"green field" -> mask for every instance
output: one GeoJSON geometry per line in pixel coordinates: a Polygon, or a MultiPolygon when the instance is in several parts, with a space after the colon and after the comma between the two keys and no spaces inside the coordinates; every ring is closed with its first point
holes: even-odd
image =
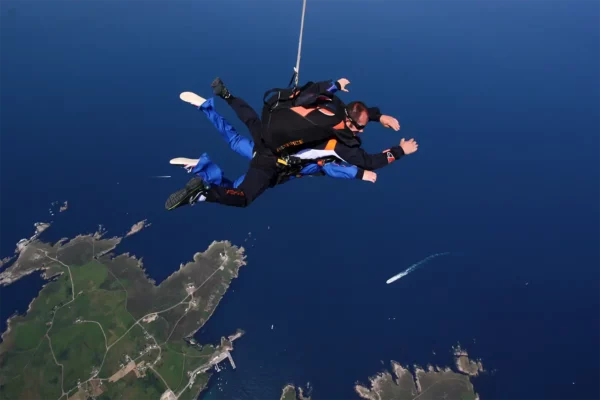
{"type": "MultiPolygon", "coordinates": [[[[40,291],[26,315],[14,317],[0,347],[0,398],[21,399],[42,398],[57,399],[70,397],[79,391],[79,398],[88,398],[95,394],[97,398],[157,398],[168,389],[177,392],[189,383],[188,373],[208,363],[220,348],[206,344],[201,351],[182,340],[184,336],[200,328],[215,309],[243,262],[243,254],[233,246],[220,244],[220,250],[226,249],[228,260],[224,261],[215,249],[196,255],[195,260],[187,264],[158,286],[147,277],[138,260],[127,255],[94,257],[94,249],[110,249],[110,243],[119,242],[112,238],[111,242],[83,235],[60,247],[34,241],[28,246],[25,261],[14,264],[21,273],[25,267],[36,269],[42,266],[56,276],[40,291]],[[119,372],[133,360],[137,371],[119,372]],[[193,286],[194,293],[188,295],[188,285],[193,286]],[[33,254],[36,244],[39,251],[37,257],[33,254]]],[[[210,373],[197,375],[193,386],[184,392],[182,397],[195,398],[206,385],[210,373]]]]}

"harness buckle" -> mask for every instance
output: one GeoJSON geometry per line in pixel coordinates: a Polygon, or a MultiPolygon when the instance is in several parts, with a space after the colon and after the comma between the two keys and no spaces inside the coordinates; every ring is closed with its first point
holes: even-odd
{"type": "Polygon", "coordinates": [[[293,167],[293,166],[297,166],[302,164],[302,159],[298,157],[292,156],[285,154],[286,155],[281,155],[277,160],[278,163],[284,166],[293,167]]]}
{"type": "Polygon", "coordinates": [[[277,163],[282,165],[285,166],[289,166],[289,164],[287,158],[287,157],[283,156],[285,157],[280,157],[277,159],[277,163]]]}

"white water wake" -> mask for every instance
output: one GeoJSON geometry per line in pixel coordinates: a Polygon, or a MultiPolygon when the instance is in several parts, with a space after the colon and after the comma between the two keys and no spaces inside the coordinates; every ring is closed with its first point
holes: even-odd
{"type": "Polygon", "coordinates": [[[439,256],[451,254],[449,252],[445,252],[443,253],[438,253],[431,255],[416,263],[410,266],[410,267],[396,275],[386,281],[387,285],[405,276],[414,271],[420,267],[425,263],[431,259],[439,256]]]}

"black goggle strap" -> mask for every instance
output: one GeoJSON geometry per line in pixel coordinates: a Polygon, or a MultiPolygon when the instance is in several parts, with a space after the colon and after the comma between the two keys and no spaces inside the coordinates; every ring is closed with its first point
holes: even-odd
{"type": "Polygon", "coordinates": [[[356,122],[349,114],[347,108],[344,109],[346,117],[350,120],[350,121],[357,129],[361,130],[365,128],[365,125],[361,125],[356,122]]]}

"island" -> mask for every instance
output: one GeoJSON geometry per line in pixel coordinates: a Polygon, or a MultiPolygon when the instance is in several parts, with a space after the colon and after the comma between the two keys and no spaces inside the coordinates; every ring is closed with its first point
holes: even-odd
{"type": "MultiPolygon", "coordinates": [[[[64,201],[62,205],[59,206],[59,212],[61,213],[68,210],[68,201],[64,201]]],[[[55,201],[51,203],[51,208],[49,209],[50,215],[54,215],[55,211],[55,210],[52,209],[52,207],[56,208],[56,206],[58,206],[60,202],[59,201],[55,201]]]]}
{"type": "Polygon", "coordinates": [[[307,398],[304,394],[304,390],[300,387],[296,388],[293,384],[288,384],[283,388],[282,393],[280,400],[310,400],[312,399],[308,396],[307,398]]]}
{"type": "Polygon", "coordinates": [[[474,362],[469,360],[467,352],[459,347],[453,349],[458,373],[448,368],[441,368],[429,365],[426,370],[416,365],[414,374],[397,362],[392,360],[391,365],[394,377],[389,371],[382,372],[375,376],[370,378],[370,387],[366,387],[357,382],[355,386],[355,390],[361,398],[369,400],[407,400],[418,399],[423,400],[448,399],[475,400],[479,399],[470,380],[470,376],[477,376],[483,369],[481,362],[474,362]]]}
{"type": "MultiPolygon", "coordinates": [[[[38,270],[47,281],[24,315],[11,316],[0,347],[0,398],[21,399],[37,398],[67,400],[131,398],[195,399],[207,385],[213,368],[226,359],[235,367],[231,353],[234,341],[245,333],[241,330],[221,339],[221,343],[200,345],[192,337],[210,318],[241,266],[246,265],[244,251],[227,241],[213,242],[206,251],[193,254],[193,260],[183,265],[158,286],[146,275],[141,260],[128,253],[115,255],[113,251],[124,238],[118,237],[106,238],[102,226],[93,234],[80,235],[70,240],[65,238],[51,244],[40,241],[39,236],[50,224],[36,224],[35,235],[20,241],[13,257],[2,259],[7,268],[0,274],[0,285],[7,285],[38,270]]],[[[148,224],[144,221],[134,225],[126,236],[136,233],[148,224]]]]}
{"type": "Polygon", "coordinates": [[[467,351],[461,348],[460,344],[456,345],[458,346],[453,347],[456,368],[462,373],[472,376],[478,376],[480,372],[484,372],[483,366],[480,361],[473,361],[469,359],[467,351]]]}

